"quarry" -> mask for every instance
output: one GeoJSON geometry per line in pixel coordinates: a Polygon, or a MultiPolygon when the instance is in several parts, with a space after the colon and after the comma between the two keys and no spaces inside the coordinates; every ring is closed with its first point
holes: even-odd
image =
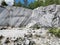
{"type": "Polygon", "coordinates": [[[21,7],[8,6],[0,7],[0,45],[60,45],[60,38],[59,39],[60,36],[60,35],[59,35],[57,34],[59,37],[56,37],[56,35],[50,33],[49,30],[51,27],[53,29],[54,27],[54,31],[56,29],[58,33],[59,31],[59,34],[60,34],[59,30],[60,32],[60,5],[56,5],[54,4],[52,5],[46,6],[44,7],[42,6],[32,10],[30,9],[25,8],[21,7]]]}

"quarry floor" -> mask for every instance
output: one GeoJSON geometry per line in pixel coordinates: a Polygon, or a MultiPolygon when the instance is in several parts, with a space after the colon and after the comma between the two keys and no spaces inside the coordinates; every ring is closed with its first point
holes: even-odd
{"type": "MultiPolygon", "coordinates": [[[[14,45],[14,44],[17,45],[18,42],[15,43],[13,41],[16,40],[17,38],[21,38],[22,39],[26,38],[26,42],[25,43],[26,43],[26,45],[29,45],[28,43],[29,43],[30,40],[35,42],[35,44],[30,44],[30,45],[60,45],[60,38],[55,37],[54,35],[52,37],[50,33],[48,33],[48,30],[45,30],[44,28],[41,28],[41,29],[35,29],[35,30],[33,30],[29,28],[13,28],[11,29],[11,28],[10,29],[0,30],[0,36],[2,35],[3,36],[5,37],[2,40],[0,40],[2,45],[14,45]],[[4,41],[6,41],[6,38],[9,38],[10,41],[10,43],[7,44],[5,44],[4,41]],[[32,34],[32,37],[31,34],[32,34]],[[27,42],[27,43],[26,42],[27,42]]],[[[23,45],[23,41],[22,40],[20,40],[22,42],[21,45],[23,45]]],[[[20,43],[20,42],[19,42],[20,43]]]]}

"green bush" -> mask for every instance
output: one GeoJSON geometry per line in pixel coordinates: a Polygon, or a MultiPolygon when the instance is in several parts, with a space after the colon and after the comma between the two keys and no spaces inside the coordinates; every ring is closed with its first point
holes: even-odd
{"type": "Polygon", "coordinates": [[[7,6],[6,2],[4,1],[0,4],[2,4],[2,6],[7,6]]]}
{"type": "Polygon", "coordinates": [[[60,37],[60,29],[56,28],[51,28],[49,29],[49,33],[50,33],[56,36],[56,37],[60,37]]]}

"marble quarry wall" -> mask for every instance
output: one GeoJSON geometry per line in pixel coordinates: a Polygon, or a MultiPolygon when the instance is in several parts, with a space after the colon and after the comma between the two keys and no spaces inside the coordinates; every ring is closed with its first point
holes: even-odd
{"type": "Polygon", "coordinates": [[[60,5],[54,5],[56,4],[52,5],[51,5],[43,7],[42,6],[35,9],[34,10],[28,9],[21,7],[10,7],[8,6],[4,8],[2,7],[0,7],[0,26],[5,26],[18,27],[24,27],[22,26],[30,27],[36,24],[42,27],[60,27],[60,5]]]}
{"type": "Polygon", "coordinates": [[[4,8],[0,7],[0,26],[12,26],[16,27],[23,26],[26,21],[28,20],[32,13],[32,10],[23,8],[21,7],[10,7],[8,6],[4,8]]]}

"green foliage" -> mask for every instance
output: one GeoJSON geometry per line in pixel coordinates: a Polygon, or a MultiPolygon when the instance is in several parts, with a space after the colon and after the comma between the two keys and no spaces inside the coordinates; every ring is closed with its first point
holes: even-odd
{"type": "Polygon", "coordinates": [[[6,2],[4,1],[0,4],[3,6],[7,6],[6,2]]]}
{"type": "Polygon", "coordinates": [[[60,0],[45,0],[45,2],[42,0],[38,0],[33,3],[30,3],[28,7],[28,8],[32,9],[42,6],[47,6],[53,4],[60,4],[60,0]]]}
{"type": "Polygon", "coordinates": [[[17,4],[15,1],[13,6],[16,6],[21,7],[22,5],[23,4],[19,1],[17,4]]]}
{"type": "Polygon", "coordinates": [[[49,29],[49,33],[50,33],[56,36],[56,37],[60,37],[60,29],[56,28],[51,28],[49,29]]]}
{"type": "Polygon", "coordinates": [[[46,0],[45,3],[46,7],[47,5],[56,4],[60,4],[59,0],[46,0]]]}
{"type": "MultiPolygon", "coordinates": [[[[14,6],[23,7],[25,8],[34,9],[41,6],[47,6],[53,4],[60,4],[60,0],[48,0],[42,1],[44,0],[39,0],[32,2],[29,4],[28,5],[28,0],[23,0],[24,4],[23,4],[19,1],[17,4],[15,0],[14,3],[13,7],[14,6]]],[[[3,6],[7,6],[7,5],[3,0],[2,5],[3,6]]]]}
{"type": "Polygon", "coordinates": [[[45,3],[46,7],[48,5],[54,4],[54,0],[46,0],[45,3]]]}
{"type": "Polygon", "coordinates": [[[56,5],[57,4],[60,4],[60,0],[55,0],[56,5]]]}
{"type": "Polygon", "coordinates": [[[44,5],[43,2],[44,1],[39,1],[41,2],[37,1],[33,2],[35,3],[30,3],[28,6],[28,8],[33,9],[44,5]]]}

